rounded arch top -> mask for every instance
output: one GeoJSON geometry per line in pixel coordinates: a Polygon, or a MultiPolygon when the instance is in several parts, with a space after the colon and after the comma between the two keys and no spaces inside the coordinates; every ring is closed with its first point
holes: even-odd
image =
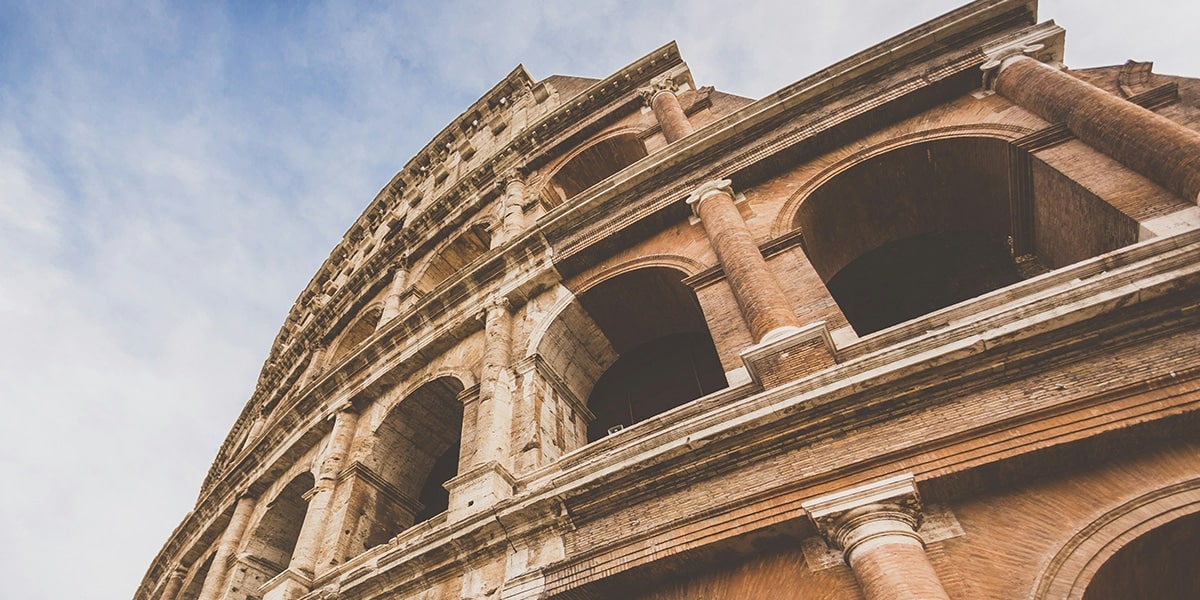
{"type": "Polygon", "coordinates": [[[537,198],[546,208],[552,208],[648,155],[646,148],[641,139],[642,128],[623,127],[608,131],[571,150],[544,168],[544,175],[527,191],[528,197],[537,198]]]}
{"type": "Polygon", "coordinates": [[[1029,596],[1030,600],[1049,600],[1054,599],[1083,600],[1094,578],[1107,561],[1135,540],[1171,522],[1200,515],[1200,478],[1180,482],[1134,498],[1108,511],[1078,531],[1047,563],[1029,596]]]}
{"type": "Polygon", "coordinates": [[[638,257],[621,263],[613,267],[595,272],[586,277],[581,279],[571,286],[575,294],[580,295],[607,281],[630,272],[642,269],[657,268],[667,269],[679,272],[685,278],[695,275],[705,270],[706,266],[697,260],[686,256],[674,254],[656,254],[638,257]]]}
{"type": "Polygon", "coordinates": [[[781,236],[796,229],[797,216],[801,206],[816,190],[848,170],[877,157],[902,148],[928,142],[958,138],[976,138],[991,139],[1009,143],[1033,132],[1030,128],[1018,125],[997,123],[962,125],[919,131],[893,137],[878,143],[855,150],[832,162],[802,184],[784,203],[772,224],[772,238],[781,236]]]}
{"type": "Polygon", "coordinates": [[[376,301],[363,308],[339,337],[333,342],[329,364],[335,364],[351,352],[374,333],[379,323],[383,310],[382,302],[376,301]]]}
{"type": "Polygon", "coordinates": [[[427,254],[416,265],[409,280],[414,288],[422,294],[430,292],[442,282],[456,274],[464,267],[490,250],[495,221],[482,214],[427,254]]]}

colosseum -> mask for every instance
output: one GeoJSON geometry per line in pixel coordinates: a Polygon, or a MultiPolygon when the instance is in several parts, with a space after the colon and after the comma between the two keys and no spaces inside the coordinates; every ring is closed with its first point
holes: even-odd
{"type": "Polygon", "coordinates": [[[698,85],[673,42],[601,80],[563,76],[536,80],[520,65],[441,131],[370,202],[301,293],[276,337],[256,387],[216,457],[197,502],[148,568],[135,600],[458,599],[1089,599],[1200,597],[1200,131],[1200,80],[1156,73],[1149,61],[1077,70],[1063,66],[1065,30],[1038,15],[1034,0],[978,0],[861,52],[756,101],[698,85]]]}

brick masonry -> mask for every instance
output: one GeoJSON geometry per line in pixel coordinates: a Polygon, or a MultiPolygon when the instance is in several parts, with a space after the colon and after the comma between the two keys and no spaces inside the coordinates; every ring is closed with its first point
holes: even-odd
{"type": "MultiPolygon", "coordinates": [[[[1131,581],[1148,570],[1135,559],[1111,560],[1122,546],[1195,515],[1200,395],[1200,218],[1196,204],[1200,81],[1159,75],[1139,64],[1061,73],[1064,32],[1020,0],[981,0],[864,51],[757,102],[698,86],[672,43],[600,81],[558,76],[538,81],[518,67],[429,143],[369,205],[302,293],[270,352],[259,386],[219,452],[196,505],[151,564],[136,600],[454,598],[513,600],[540,598],[929,598],[937,586],[951,598],[1059,598],[1082,592],[1104,563],[1131,581]],[[871,333],[857,333],[826,283],[855,261],[898,240],[974,228],[1009,236],[1007,260],[1023,265],[1018,281],[871,333]],[[613,325],[611,314],[652,307],[596,307],[593,292],[608,284],[669,280],[684,284],[663,290],[617,290],[604,298],[659,298],[704,322],[728,387],[653,414],[589,444],[590,393],[634,338],[677,322],[675,313],[613,325]],[[804,510],[806,501],[901,475],[910,473],[924,506],[923,544],[881,544],[846,561],[804,510]],[[698,203],[699,223],[683,200],[703,183],[728,178],[743,202],[722,191],[698,203]],[[646,269],[672,274],[663,279],[624,277],[646,269]],[[938,189],[937,207],[922,204],[922,189],[938,189]],[[443,501],[448,511],[429,515],[424,504],[443,501]]],[[[885,290],[862,302],[886,305],[902,290],[885,290]]],[[[915,281],[929,265],[903,264],[915,281]]]]}

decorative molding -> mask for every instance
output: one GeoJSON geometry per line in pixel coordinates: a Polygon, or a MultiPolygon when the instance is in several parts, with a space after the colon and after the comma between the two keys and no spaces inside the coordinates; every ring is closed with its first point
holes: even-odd
{"type": "Polygon", "coordinates": [[[664,74],[651,80],[648,86],[637,88],[637,92],[642,99],[645,106],[652,106],[653,99],[662,93],[670,93],[674,94],[680,91],[680,85],[672,78],[670,74],[664,74]]]}
{"type": "Polygon", "coordinates": [[[857,543],[864,540],[845,537],[850,532],[847,528],[862,518],[864,510],[873,511],[878,507],[887,507],[887,510],[899,512],[913,521],[914,532],[920,521],[921,504],[913,475],[909,473],[894,476],[805,501],[802,506],[824,537],[848,552],[847,543],[857,543]]]}
{"type": "Polygon", "coordinates": [[[1129,96],[1128,101],[1151,110],[1172,104],[1180,100],[1178,82],[1171,81],[1166,83],[1156,86],[1139,93],[1129,96]]]}
{"type": "Polygon", "coordinates": [[[424,505],[399,489],[362,462],[355,460],[339,473],[337,480],[339,486],[344,481],[354,478],[370,486],[387,499],[401,506],[412,514],[416,514],[425,509],[424,505]]]}
{"type": "Polygon", "coordinates": [[[744,194],[735,192],[732,187],[732,182],[728,179],[709,180],[701,184],[686,198],[685,203],[690,207],[692,214],[689,222],[694,225],[701,223],[699,207],[704,200],[716,195],[725,194],[731,197],[735,205],[743,204],[746,200],[744,194]]]}
{"type": "Polygon", "coordinates": [[[1012,141],[1013,145],[1031,154],[1075,139],[1074,134],[1062,123],[1057,123],[1036,131],[1012,141]]]}
{"type": "Polygon", "coordinates": [[[1136,497],[1104,513],[1074,534],[1045,566],[1029,596],[1030,600],[1048,600],[1052,599],[1081,600],[1091,580],[1104,563],[1126,545],[1140,536],[1173,520],[1200,512],[1200,478],[1179,482],[1136,497]]]}

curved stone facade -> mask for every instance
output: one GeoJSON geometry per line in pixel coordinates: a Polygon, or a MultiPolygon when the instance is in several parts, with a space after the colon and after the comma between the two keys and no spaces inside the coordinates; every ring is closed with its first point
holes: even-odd
{"type": "Polygon", "coordinates": [[[537,82],[520,66],[452,122],[382,189],[304,289],[275,340],[255,390],[204,480],[198,502],[152,563],[136,600],[667,598],[1109,598],[1091,577],[1200,591],[1188,566],[1200,451],[1200,209],[1194,188],[1200,177],[1200,81],[1155,74],[1146,63],[1073,71],[1061,66],[1065,31],[1051,21],[1038,23],[1033,1],[979,0],[755,101],[698,86],[672,43],[602,80],[555,76],[537,82]],[[1180,545],[1182,559],[1165,559],[1135,541],[1151,534],[1180,545]]]}

